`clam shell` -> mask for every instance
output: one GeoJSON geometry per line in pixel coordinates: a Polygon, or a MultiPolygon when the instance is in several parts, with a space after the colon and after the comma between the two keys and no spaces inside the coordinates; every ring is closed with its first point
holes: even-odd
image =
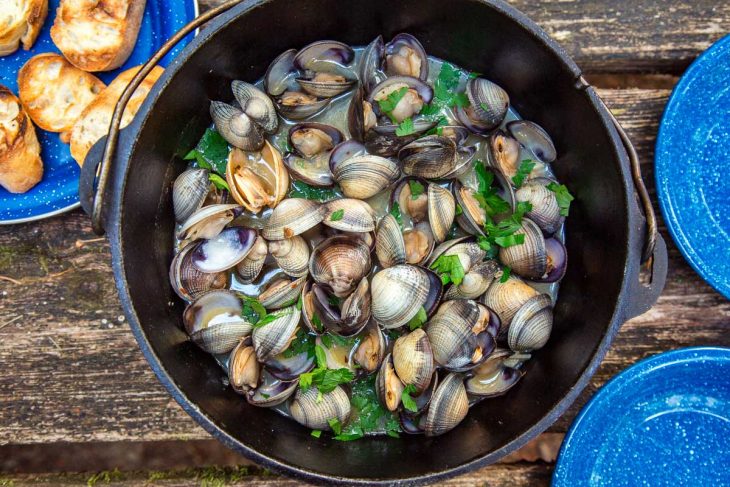
{"type": "Polygon", "coordinates": [[[210,113],[216,129],[225,140],[230,144],[235,147],[245,151],[256,151],[262,148],[265,141],[262,129],[245,113],[240,109],[219,101],[211,101],[210,113]]]}
{"type": "Polygon", "coordinates": [[[253,282],[259,275],[265,263],[268,252],[268,248],[265,240],[262,236],[258,236],[251,250],[244,260],[237,264],[236,270],[242,281],[245,284],[253,282]]]}
{"type": "Polygon", "coordinates": [[[371,297],[368,280],[363,278],[355,290],[343,301],[340,309],[330,304],[326,291],[320,286],[316,284],[312,285],[314,308],[325,329],[337,335],[350,336],[359,333],[368,322],[371,315],[371,297]]]}
{"type": "MultiPolygon", "coordinates": [[[[328,98],[322,99],[317,99],[313,97],[306,103],[301,103],[301,102],[292,104],[283,102],[281,97],[276,101],[275,106],[280,115],[285,118],[291,120],[304,120],[317,114],[326,108],[332,100],[328,98]]],[[[286,96],[289,92],[285,92],[282,96],[286,96]]]]}
{"type": "Polygon", "coordinates": [[[252,84],[237,80],[232,81],[232,91],[243,112],[247,115],[265,132],[271,134],[276,132],[278,128],[278,119],[275,107],[272,101],[267,95],[252,84]]]}
{"type": "Polygon", "coordinates": [[[471,267],[465,275],[460,285],[453,285],[445,292],[444,300],[465,299],[475,299],[484,294],[491,284],[496,274],[501,268],[499,264],[494,260],[487,260],[489,261],[480,262],[471,267]]]}
{"type": "Polygon", "coordinates": [[[427,189],[429,185],[427,181],[421,178],[411,177],[404,177],[397,185],[391,196],[391,202],[398,204],[401,214],[416,222],[426,221],[428,216],[429,208],[429,194],[427,189]],[[413,197],[412,187],[420,189],[421,186],[424,190],[417,197],[413,197]]]}
{"type": "Polygon", "coordinates": [[[554,145],[550,137],[544,129],[536,123],[525,120],[519,120],[507,123],[507,129],[512,136],[524,147],[530,151],[537,159],[544,163],[551,163],[556,159],[557,153],[554,145]]]}
{"type": "Polygon", "coordinates": [[[230,189],[230,193],[234,200],[253,213],[258,213],[265,207],[275,208],[286,195],[289,187],[289,177],[280,152],[267,141],[259,153],[248,153],[235,149],[230,152],[226,172],[226,180],[230,189]]]}
{"type": "Polygon", "coordinates": [[[268,67],[264,77],[264,83],[267,93],[272,96],[279,96],[288,90],[295,89],[296,85],[295,78],[299,75],[299,71],[294,65],[294,61],[297,51],[294,49],[289,49],[278,56],[268,67]]]}
{"type": "Polygon", "coordinates": [[[521,228],[514,233],[514,235],[525,235],[523,244],[499,249],[499,258],[502,263],[510,267],[515,274],[528,279],[540,279],[546,274],[547,268],[547,254],[545,240],[539,227],[533,222],[527,218],[523,218],[521,228]]]}
{"type": "Polygon", "coordinates": [[[335,164],[331,163],[330,168],[334,179],[339,185],[344,195],[349,198],[366,199],[375,195],[397,180],[400,175],[400,169],[397,163],[389,159],[374,155],[367,154],[352,157],[335,164]]]}
{"type": "Polygon", "coordinates": [[[233,293],[226,291],[212,291],[197,299],[187,307],[183,313],[183,322],[186,330],[195,344],[208,353],[219,354],[230,352],[238,343],[242,339],[251,333],[252,325],[241,317],[242,307],[241,302],[233,293]]]}
{"type": "Polygon", "coordinates": [[[310,274],[317,283],[329,286],[337,297],[345,297],[350,294],[371,269],[370,250],[366,244],[359,240],[346,236],[335,236],[327,239],[319,244],[312,253],[309,266],[310,274]]]}
{"type": "Polygon", "coordinates": [[[229,383],[236,392],[244,394],[250,390],[256,388],[258,384],[261,370],[255,354],[254,348],[250,345],[250,340],[242,341],[231,351],[228,364],[228,373],[229,383]]]}
{"type": "Polygon", "coordinates": [[[375,231],[375,212],[369,204],[357,199],[343,198],[330,201],[324,204],[325,210],[325,215],[322,223],[327,226],[343,231],[361,233],[375,231]],[[333,213],[343,211],[341,218],[333,219],[333,213]]]}
{"type": "Polygon", "coordinates": [[[430,225],[426,222],[420,222],[413,228],[403,232],[403,237],[406,259],[406,263],[411,264],[420,264],[427,260],[431,254],[435,244],[435,240],[430,225]]]}
{"type": "Polygon", "coordinates": [[[307,158],[311,158],[320,153],[330,151],[344,140],[344,135],[335,127],[325,124],[313,122],[305,122],[294,125],[289,131],[288,136],[289,145],[301,156],[307,158]]]}
{"type": "Polygon", "coordinates": [[[520,165],[520,147],[517,141],[503,132],[499,131],[489,138],[489,144],[487,152],[488,156],[488,164],[499,171],[505,177],[510,180],[516,175],[520,165]]]}
{"type": "Polygon", "coordinates": [[[514,316],[508,330],[508,344],[512,350],[520,352],[527,352],[539,349],[543,347],[549,339],[552,328],[553,321],[552,302],[550,298],[546,293],[533,297],[523,304],[514,316]]]}
{"type": "Polygon", "coordinates": [[[322,40],[311,43],[300,50],[293,59],[294,66],[301,70],[306,70],[337,74],[350,74],[350,71],[343,68],[353,62],[355,56],[354,50],[348,45],[338,41],[330,40],[322,40]]]}
{"type": "Polygon", "coordinates": [[[557,232],[564,222],[565,218],[561,216],[559,207],[555,193],[547,189],[546,185],[549,180],[540,180],[533,180],[526,183],[520,188],[516,190],[515,195],[518,202],[530,202],[533,209],[525,214],[528,218],[538,225],[545,235],[552,235],[557,232]],[[547,182],[542,185],[543,181],[547,182]]]}
{"type": "Polygon", "coordinates": [[[324,216],[324,209],[316,202],[301,198],[287,198],[276,207],[270,216],[262,231],[263,237],[268,240],[281,240],[295,236],[300,234],[320,223],[324,216]]]}
{"type": "Polygon", "coordinates": [[[396,340],[392,351],[393,363],[396,372],[401,381],[406,385],[414,385],[417,395],[426,390],[431,381],[435,367],[433,353],[428,337],[423,329],[419,328],[401,337],[396,340]]]}
{"type": "Polygon", "coordinates": [[[314,96],[321,98],[333,98],[351,89],[355,85],[356,81],[351,80],[339,81],[316,81],[303,78],[298,78],[297,81],[304,91],[314,96]]]}
{"type": "Polygon", "coordinates": [[[385,71],[390,76],[410,76],[418,78],[423,81],[427,81],[429,72],[429,61],[426,53],[422,45],[415,37],[410,34],[404,33],[399,33],[385,47],[385,71]]]}
{"type": "Polygon", "coordinates": [[[254,329],[252,334],[253,344],[259,361],[264,362],[281,353],[288,348],[296,332],[301,313],[294,305],[276,312],[278,317],[271,322],[263,326],[254,329]]]}
{"type": "Polygon", "coordinates": [[[388,354],[384,359],[376,377],[375,388],[379,400],[383,407],[390,411],[396,411],[400,405],[403,391],[405,387],[395,372],[392,355],[388,354]]]}
{"type": "Polygon", "coordinates": [[[329,167],[329,153],[322,153],[317,155],[310,159],[303,158],[294,153],[287,153],[284,158],[284,165],[287,167],[290,174],[294,179],[300,180],[311,186],[318,187],[331,187],[334,183],[329,167]]]}
{"type": "Polygon", "coordinates": [[[430,135],[418,139],[404,146],[398,153],[398,157],[403,165],[403,172],[408,175],[421,177],[427,179],[438,179],[454,170],[456,163],[456,146],[453,140],[447,137],[435,135],[430,135]]]}
{"type": "Polygon", "coordinates": [[[248,392],[246,396],[247,402],[252,405],[259,407],[273,407],[283,403],[292,396],[297,389],[298,385],[298,380],[288,381],[282,381],[277,378],[264,369],[261,375],[261,382],[257,388],[248,392]]]}
{"type": "Polygon", "coordinates": [[[236,204],[221,204],[206,206],[198,210],[192,215],[182,224],[177,233],[177,238],[181,240],[188,240],[193,241],[199,239],[210,239],[216,236],[240,213],[241,207],[236,204]]]}
{"type": "Polygon", "coordinates": [[[466,417],[469,407],[469,402],[461,375],[454,373],[450,373],[442,380],[434,392],[426,416],[424,429],[426,436],[437,436],[446,433],[455,427],[466,417]]]}
{"type": "Polygon", "coordinates": [[[428,217],[432,232],[436,242],[440,243],[445,240],[450,230],[455,218],[455,200],[451,192],[435,184],[431,183],[428,187],[428,217]]]}
{"type": "Polygon", "coordinates": [[[265,290],[257,297],[261,304],[268,310],[276,310],[296,303],[306,282],[306,276],[295,280],[291,280],[287,278],[283,278],[275,280],[268,284],[265,290]]]}
{"type": "Polygon", "coordinates": [[[386,345],[385,338],[381,330],[374,321],[370,321],[364,330],[359,344],[353,355],[353,360],[356,365],[359,366],[359,370],[367,374],[377,371],[384,359],[386,351],[386,345]]]}
{"type": "Polygon", "coordinates": [[[382,62],[385,48],[383,38],[379,34],[364,50],[358,66],[358,77],[365,90],[369,91],[383,79],[379,72],[382,62]]]}
{"type": "Polygon", "coordinates": [[[483,78],[473,78],[468,81],[465,90],[470,103],[471,112],[476,120],[483,123],[490,128],[494,128],[501,124],[505,117],[510,104],[509,95],[500,87],[497,84],[483,78]]]}
{"type": "Polygon", "coordinates": [[[309,246],[302,236],[297,235],[287,239],[281,240],[276,240],[269,242],[268,247],[269,251],[276,261],[279,267],[287,274],[293,277],[307,276],[310,254],[309,246]]]}
{"type": "Polygon", "coordinates": [[[330,420],[337,419],[340,424],[345,424],[350,415],[351,409],[349,397],[342,387],[337,386],[335,389],[327,393],[320,394],[316,388],[312,387],[304,391],[299,387],[289,408],[292,416],[296,421],[307,428],[319,430],[331,430],[329,423],[330,420]]]}
{"type": "Polygon", "coordinates": [[[173,259],[169,272],[170,280],[173,289],[179,297],[187,301],[192,301],[196,299],[209,291],[226,288],[228,284],[228,277],[225,272],[215,273],[205,273],[200,271],[192,264],[190,252],[196,247],[196,243],[190,243],[183,248],[173,259]]]}
{"type": "Polygon", "coordinates": [[[517,277],[511,276],[504,282],[495,279],[482,297],[481,302],[488,307],[496,312],[500,319],[503,327],[508,327],[514,316],[526,301],[539,294],[536,290],[517,277]]]}
{"type": "Polygon", "coordinates": [[[376,234],[375,249],[380,265],[384,268],[392,267],[406,263],[406,251],[402,231],[397,221],[393,215],[387,214],[381,220],[378,225],[376,234]]]}
{"type": "Polygon", "coordinates": [[[504,394],[515,385],[519,382],[524,373],[515,368],[505,366],[505,361],[509,355],[509,351],[503,350],[494,352],[484,363],[472,370],[473,376],[467,379],[464,383],[467,393],[479,397],[496,397],[504,394]]]}
{"type": "Polygon", "coordinates": [[[458,204],[462,208],[462,213],[456,217],[457,222],[464,231],[472,235],[484,235],[484,231],[483,226],[486,220],[486,213],[474,197],[475,191],[468,187],[457,181],[455,185],[455,197],[458,204]]]}
{"type": "Polygon", "coordinates": [[[176,221],[180,222],[184,222],[195,212],[201,208],[209,192],[210,187],[209,174],[208,170],[192,168],[185,171],[178,176],[173,185],[173,205],[176,221]]]}
{"type": "Polygon", "coordinates": [[[191,252],[191,262],[200,272],[217,273],[228,270],[244,260],[253,247],[254,243],[257,238],[257,232],[252,229],[241,227],[232,227],[224,230],[214,238],[201,241],[191,252]]]}
{"type": "Polygon", "coordinates": [[[291,381],[295,380],[302,374],[308,372],[314,368],[315,364],[315,358],[305,351],[291,357],[287,357],[285,352],[268,360],[265,365],[266,370],[275,377],[284,381],[291,381]]]}
{"type": "Polygon", "coordinates": [[[385,328],[397,328],[409,322],[420,310],[426,302],[429,295],[429,289],[431,284],[428,274],[422,269],[409,265],[397,265],[380,271],[373,276],[371,284],[372,302],[372,315],[377,322],[385,328]]]}

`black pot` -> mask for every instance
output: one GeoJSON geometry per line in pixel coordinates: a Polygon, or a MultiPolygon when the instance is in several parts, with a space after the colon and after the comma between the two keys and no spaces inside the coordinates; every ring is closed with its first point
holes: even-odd
{"type": "MultiPolygon", "coordinates": [[[[164,386],[191,416],[223,443],[260,464],[285,474],[315,482],[368,483],[382,482],[423,483],[462,473],[497,461],[548,428],[573,402],[599,365],[621,323],[649,309],[662,290],[666,274],[666,246],[658,236],[653,254],[653,281],[648,287],[638,282],[644,238],[654,238],[654,228],[647,232],[631,174],[630,160],[614,122],[594,91],[583,79],[579,69],[560,47],[524,15],[498,0],[368,0],[271,0],[246,1],[212,21],[170,66],[130,126],[122,132],[109,180],[96,202],[111,243],[115,277],[127,318],[144,354],[164,386]],[[352,443],[312,438],[309,431],[272,411],[252,407],[223,383],[221,370],[211,357],[190,343],[181,327],[182,303],[167,284],[174,225],[171,197],[172,180],[186,167],[181,158],[196,142],[210,122],[208,110],[211,99],[229,99],[231,79],[255,80],[262,76],[269,62],[283,50],[330,38],[362,46],[381,33],[387,39],[400,31],[416,35],[429,53],[485,75],[506,89],[519,114],[544,126],[554,139],[560,158],[553,168],[576,196],[566,230],[570,261],[557,304],[553,334],[548,344],[527,363],[525,379],[505,396],[479,403],[458,428],[440,437],[367,438],[352,443]]],[[[81,197],[86,210],[92,211],[94,179],[104,140],[93,149],[83,169],[81,197]]],[[[642,196],[646,196],[637,171],[635,175],[642,196]]],[[[653,221],[650,205],[645,208],[653,221]]]]}

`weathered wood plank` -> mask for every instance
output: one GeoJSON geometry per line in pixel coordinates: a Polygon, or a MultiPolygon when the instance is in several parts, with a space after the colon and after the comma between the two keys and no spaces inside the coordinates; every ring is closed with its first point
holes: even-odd
{"type": "MultiPolygon", "coordinates": [[[[0,365],[6,372],[0,376],[0,444],[134,440],[143,441],[208,438],[161,388],[148,367],[123,319],[110,269],[108,243],[93,237],[86,217],[79,212],[38,223],[0,228],[0,365]]],[[[726,327],[730,314],[730,303],[699,279],[670,243],[670,275],[665,293],[652,311],[626,324],[590,386],[573,408],[551,430],[563,433],[578,410],[593,391],[617,372],[642,357],[665,350],[684,346],[708,344],[730,345],[726,327]]],[[[606,90],[601,93],[628,129],[639,150],[646,169],[651,169],[652,146],[658,119],[668,94],[667,90],[606,90]]]]}
{"type": "MultiPolygon", "coordinates": [[[[604,0],[510,0],[511,4],[525,13],[557,40],[586,72],[651,72],[680,73],[703,51],[715,41],[730,31],[730,3],[711,0],[700,0],[692,2],[671,2],[664,0],[616,0],[608,2],[604,0]]],[[[204,8],[221,3],[225,0],[200,0],[204,8]]]]}
{"type": "MultiPolygon", "coordinates": [[[[141,485],[167,487],[200,486],[237,486],[241,485],[261,487],[296,487],[308,485],[304,483],[272,475],[254,467],[240,467],[236,468],[219,468],[189,469],[177,471],[123,472],[116,471],[87,474],[24,475],[0,477],[0,485],[11,485],[15,487],[29,487],[49,485],[64,487],[75,487],[91,485],[110,485],[121,487],[141,485]]],[[[497,464],[454,479],[439,482],[438,486],[453,487],[462,487],[478,485],[491,485],[503,487],[522,486],[549,486],[553,466],[541,463],[521,463],[519,464],[497,464]]]]}

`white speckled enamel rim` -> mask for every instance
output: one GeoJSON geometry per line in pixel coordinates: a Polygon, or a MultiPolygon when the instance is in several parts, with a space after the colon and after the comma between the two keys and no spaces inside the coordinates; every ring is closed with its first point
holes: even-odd
{"type": "MultiPolygon", "coordinates": [[[[76,209],[80,207],[80,202],[77,202],[62,208],[49,212],[43,214],[30,217],[10,220],[0,220],[0,225],[10,225],[26,223],[42,220],[54,217],[76,209]]],[[[193,2],[195,18],[200,14],[199,0],[192,0],[193,2]]],[[[196,36],[200,30],[196,30],[195,34],[196,36]]]]}

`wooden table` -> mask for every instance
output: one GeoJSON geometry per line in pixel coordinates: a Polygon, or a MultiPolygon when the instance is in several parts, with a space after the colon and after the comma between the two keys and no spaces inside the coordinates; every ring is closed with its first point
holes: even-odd
{"type": "MultiPolygon", "coordinates": [[[[45,221],[0,228],[0,371],[0,444],[7,450],[16,445],[32,445],[39,456],[56,443],[68,443],[61,450],[73,451],[88,445],[140,444],[163,445],[174,450],[196,439],[215,445],[208,435],[188,417],[159,384],[138,349],[124,319],[111,273],[109,245],[92,234],[87,216],[77,211],[45,221]]],[[[628,131],[640,155],[644,177],[654,198],[653,149],[660,117],[675,79],[701,51],[730,30],[730,2],[707,0],[676,2],[657,0],[520,0],[512,2],[536,21],[566,48],[595,85],[611,86],[599,92],[628,131]]],[[[670,255],[669,275],[665,291],[654,309],[624,325],[600,369],[575,405],[531,446],[504,462],[445,483],[449,485],[491,484],[527,485],[548,484],[557,446],[579,409],[598,388],[619,371],[646,356],[676,348],[695,345],[730,345],[730,303],[701,280],[683,259],[662,224],[670,255]]],[[[219,481],[277,483],[290,482],[253,470],[211,471],[194,469],[177,472],[102,473],[98,480],[114,480],[131,485],[152,481],[164,485],[183,485],[219,481]]],[[[86,483],[89,474],[65,476],[41,472],[32,476],[14,475],[0,479],[0,485],[49,482],[73,485],[86,483]]],[[[220,0],[206,0],[206,7],[220,0]]]]}

